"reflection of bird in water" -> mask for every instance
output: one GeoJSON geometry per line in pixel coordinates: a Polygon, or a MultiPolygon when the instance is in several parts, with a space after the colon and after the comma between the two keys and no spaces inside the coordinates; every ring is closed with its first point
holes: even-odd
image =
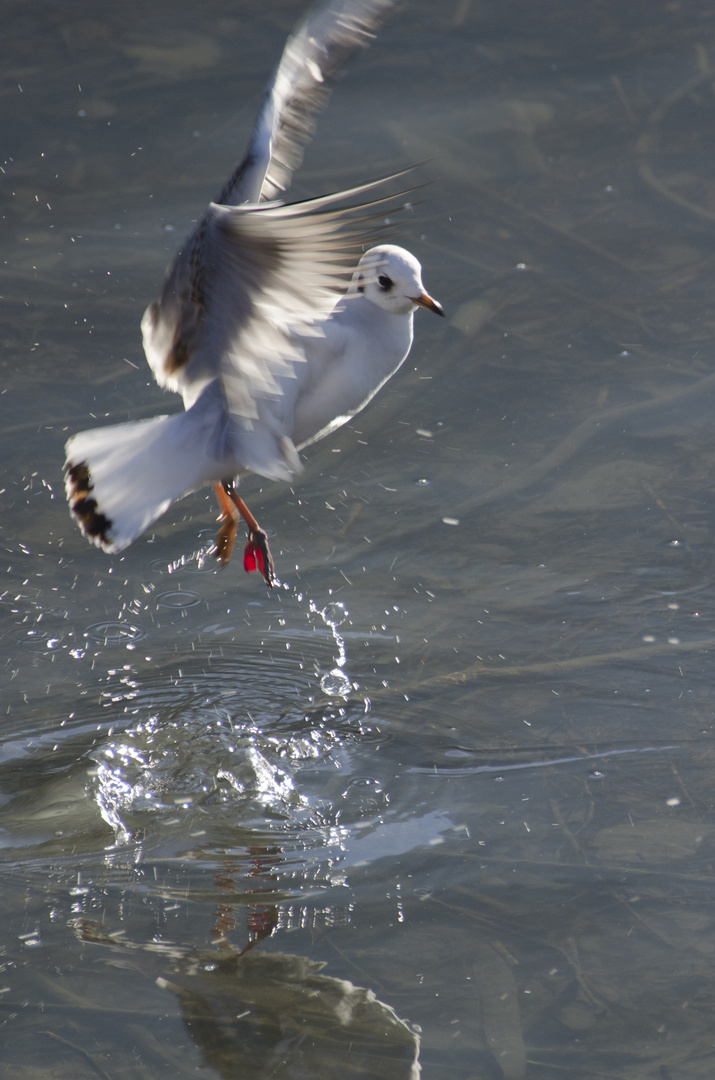
{"type": "MultiPolygon", "coordinates": [[[[214,875],[214,882],[220,893],[226,894],[226,900],[218,905],[211,933],[214,943],[220,948],[231,949],[227,935],[236,928],[236,885],[234,871],[241,872],[244,867],[237,861],[227,860],[219,872],[214,875]]],[[[274,870],[277,864],[283,862],[281,847],[248,848],[251,859],[251,868],[247,873],[247,878],[256,879],[255,892],[258,898],[263,891],[266,897],[269,901],[276,888],[272,883],[276,876],[274,870]]],[[[275,903],[253,903],[246,910],[248,941],[241,954],[248,952],[262,941],[271,936],[277,927],[279,911],[275,903]]]]}
{"type": "Polygon", "coordinates": [[[278,1075],[297,1080],[330,1080],[345,1075],[368,1076],[374,1080],[419,1080],[419,1035],[387,1005],[377,999],[371,991],[320,973],[324,965],[299,955],[253,952],[228,954],[224,951],[191,949],[152,941],[144,945],[111,935],[102,927],[82,918],[74,926],[81,941],[107,946],[116,953],[133,952],[133,965],[177,998],[187,1030],[207,1066],[226,1080],[259,1080],[278,1075]]]}
{"type": "Polygon", "coordinates": [[[144,351],[159,384],[183,395],[184,413],[84,432],[67,441],[66,486],[72,510],[86,536],[111,553],[124,549],[178,498],[206,483],[214,483],[223,521],[215,551],[222,565],[230,558],[239,517],[249,529],[244,568],[260,571],[270,586],[274,567],[265,534],[235,490],[235,476],[247,470],[271,479],[289,480],[302,469],[297,450],[331,432],[362,409],[405,359],[412,345],[413,313],[418,305],[443,315],[440,305],[424,291],[418,260],[399,246],[379,245],[357,259],[379,205],[390,200],[379,181],[293,205],[275,201],[290,183],[330,84],[352,52],[367,43],[396,0],[334,0],[309,15],[290,38],[260,108],[246,156],[200,220],[169,269],[161,294],[148,308],[142,321],[144,351]]]}

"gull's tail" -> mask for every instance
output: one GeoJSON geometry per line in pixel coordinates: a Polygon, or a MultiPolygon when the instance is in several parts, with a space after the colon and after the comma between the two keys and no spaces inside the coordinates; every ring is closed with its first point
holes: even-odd
{"type": "Polygon", "coordinates": [[[221,424],[215,412],[193,408],[187,412],[80,432],[66,443],[65,484],[71,510],[85,535],[98,546],[110,553],[121,551],[162,515],[175,500],[208,482],[230,477],[235,470],[219,451],[221,441],[221,424]]]}

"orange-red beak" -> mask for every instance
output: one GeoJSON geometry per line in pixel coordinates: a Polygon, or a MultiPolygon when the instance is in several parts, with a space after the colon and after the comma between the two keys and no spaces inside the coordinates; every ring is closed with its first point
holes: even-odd
{"type": "Polygon", "coordinates": [[[441,304],[424,291],[417,297],[411,297],[412,302],[419,306],[429,310],[444,318],[445,314],[441,304]]]}

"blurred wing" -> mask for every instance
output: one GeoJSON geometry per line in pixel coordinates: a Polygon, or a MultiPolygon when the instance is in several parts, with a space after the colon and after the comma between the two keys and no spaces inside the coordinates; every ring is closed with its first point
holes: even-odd
{"type": "MultiPolygon", "coordinates": [[[[211,228],[212,214],[210,210],[203,216],[170,265],[160,294],[145,310],[141,323],[143,346],[147,360],[159,385],[183,395],[187,409],[201,389],[200,384],[192,385],[191,362],[200,346],[203,335],[206,310],[206,291],[205,248],[207,235],[211,228]]],[[[213,373],[205,372],[207,379],[218,375],[218,364],[215,360],[213,373]]]]}
{"type": "Polygon", "coordinates": [[[367,232],[367,222],[379,216],[379,207],[389,202],[394,209],[407,190],[352,205],[341,205],[366,195],[410,173],[411,169],[341,192],[294,204],[267,203],[226,206],[211,204],[169,269],[161,293],[145,311],[141,325],[145,352],[158,384],[183,395],[185,407],[190,408],[208,382],[224,374],[227,350],[234,356],[234,365],[247,379],[245,393],[252,398],[265,386],[274,386],[275,381],[267,372],[287,366],[281,358],[289,346],[291,332],[306,334],[310,325],[328,316],[359,259],[361,248],[373,239],[367,232]],[[237,350],[250,321],[250,346],[258,358],[253,366],[248,353],[243,365],[237,358],[237,350]]]}
{"type": "MultiPolygon", "coordinates": [[[[310,13],[291,36],[260,108],[247,154],[216,200],[224,207],[272,200],[290,184],[292,174],[301,162],[303,149],[312,136],[318,111],[325,105],[332,84],[353,52],[367,45],[398,0],[332,0],[310,13]]],[[[143,343],[147,359],[159,385],[183,394],[187,408],[196,398],[204,382],[218,374],[218,359],[202,350],[207,310],[206,303],[212,269],[206,258],[206,245],[221,236],[215,208],[204,215],[171,264],[160,295],[147,309],[142,320],[143,343]],[[200,350],[204,352],[201,366],[195,357],[200,350]]],[[[235,298],[237,320],[246,315],[241,306],[244,298],[235,298]]]]}
{"type": "Polygon", "coordinates": [[[272,204],[232,207],[211,205],[211,225],[206,234],[207,258],[214,269],[207,301],[211,312],[201,349],[220,357],[219,376],[232,426],[235,454],[242,465],[266,476],[286,478],[300,467],[290,436],[292,428],[292,406],[285,403],[286,381],[296,377],[304,360],[303,345],[306,336],[321,334],[320,323],[328,317],[346,288],[365,243],[372,239],[366,234],[379,206],[400,196],[379,197],[371,202],[345,206],[345,201],[363,196],[386,181],[378,181],[351,190],[291,205],[272,204]]]}
{"type": "Polygon", "coordinates": [[[369,46],[381,24],[396,4],[396,0],[333,0],[310,13],[289,38],[277,69],[260,108],[247,154],[220,194],[217,203],[234,205],[274,200],[290,185],[293,173],[301,164],[304,149],[314,133],[317,114],[325,107],[332,85],[350,57],[357,49],[369,46]]]}

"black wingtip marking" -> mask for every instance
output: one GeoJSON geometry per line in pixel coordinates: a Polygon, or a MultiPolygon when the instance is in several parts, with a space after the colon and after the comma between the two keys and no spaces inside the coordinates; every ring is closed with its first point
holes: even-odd
{"type": "Polygon", "coordinates": [[[111,544],[110,531],[112,527],[112,521],[98,509],[98,502],[91,494],[93,487],[90,476],[90,472],[86,462],[69,463],[65,466],[67,493],[72,512],[77,519],[84,534],[97,543],[104,546],[111,544]]]}

